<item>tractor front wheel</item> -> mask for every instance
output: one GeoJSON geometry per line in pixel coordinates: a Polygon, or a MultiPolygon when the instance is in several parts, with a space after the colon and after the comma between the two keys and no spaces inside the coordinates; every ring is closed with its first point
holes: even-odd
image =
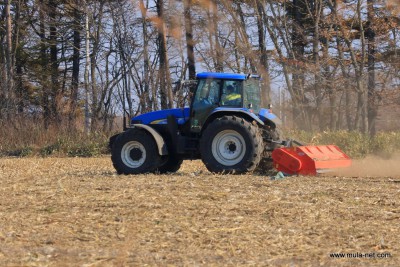
{"type": "Polygon", "coordinates": [[[257,125],[254,125],[243,118],[235,116],[224,116],[217,119],[206,128],[201,138],[200,145],[200,151],[202,156],[202,160],[209,171],[217,173],[233,173],[238,174],[253,171],[257,166],[260,161],[263,148],[263,141],[257,125]]]}
{"type": "Polygon", "coordinates": [[[172,155],[168,155],[166,159],[165,158],[162,164],[158,167],[156,171],[162,174],[170,172],[177,172],[180,168],[183,161],[182,159],[177,158],[172,155]]]}
{"type": "Polygon", "coordinates": [[[137,174],[151,172],[155,171],[159,165],[161,160],[156,143],[151,135],[146,131],[139,129],[131,129],[119,135],[113,143],[112,148],[112,161],[115,168],[119,174],[137,174]]]}

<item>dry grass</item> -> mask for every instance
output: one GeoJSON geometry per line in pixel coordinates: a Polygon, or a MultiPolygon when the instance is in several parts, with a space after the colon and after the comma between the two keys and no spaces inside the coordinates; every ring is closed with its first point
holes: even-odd
{"type": "Polygon", "coordinates": [[[206,171],[200,161],[187,162],[177,174],[164,175],[116,176],[109,159],[105,158],[44,158],[0,159],[0,266],[91,266],[196,265],[331,266],[400,266],[399,222],[400,218],[400,176],[372,177],[290,177],[284,180],[270,181],[268,177],[257,175],[232,176],[228,175],[213,175],[206,171]],[[355,253],[386,252],[391,253],[391,258],[381,259],[333,259],[328,255],[335,252],[355,253]]]}

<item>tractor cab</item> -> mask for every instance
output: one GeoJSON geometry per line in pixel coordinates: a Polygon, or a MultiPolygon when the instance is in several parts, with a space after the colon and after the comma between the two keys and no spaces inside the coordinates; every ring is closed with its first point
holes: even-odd
{"type": "Polygon", "coordinates": [[[259,76],[240,74],[218,73],[206,72],[197,74],[198,84],[191,104],[190,115],[190,126],[192,132],[200,132],[204,125],[205,125],[211,114],[218,112],[232,112],[236,109],[245,112],[253,112],[258,113],[260,110],[261,102],[259,80],[260,80],[259,76]]]}

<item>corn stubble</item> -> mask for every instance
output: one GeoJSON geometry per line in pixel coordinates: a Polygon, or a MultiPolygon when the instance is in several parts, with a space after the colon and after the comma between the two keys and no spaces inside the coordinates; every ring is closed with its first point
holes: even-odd
{"type": "Polygon", "coordinates": [[[400,210],[400,175],[387,173],[381,176],[328,174],[316,177],[288,177],[279,181],[271,181],[268,177],[260,174],[240,175],[213,175],[206,170],[200,161],[186,161],[179,173],[162,175],[150,174],[134,176],[117,176],[108,157],[100,158],[25,158],[21,159],[5,158],[0,159],[0,177],[2,185],[0,189],[0,266],[107,266],[180,265],[210,265],[349,266],[359,265],[400,266],[399,226],[400,210]],[[331,259],[328,254],[335,252],[361,253],[374,252],[389,252],[393,257],[386,259],[331,259]]]}

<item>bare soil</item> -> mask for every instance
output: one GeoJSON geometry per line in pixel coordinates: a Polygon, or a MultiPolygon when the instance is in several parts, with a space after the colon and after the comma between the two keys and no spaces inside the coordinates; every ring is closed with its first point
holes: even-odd
{"type": "Polygon", "coordinates": [[[378,165],[375,169],[386,170],[371,174],[365,171],[371,164],[361,162],[361,168],[345,174],[340,173],[314,177],[291,176],[281,180],[270,181],[270,177],[261,174],[241,175],[215,175],[208,172],[200,161],[187,161],[178,173],[162,175],[117,176],[111,164],[110,158],[48,158],[0,159],[0,266],[163,266],[167,265],[190,266],[240,266],[244,265],[263,266],[400,266],[400,172],[396,171],[400,161],[395,160],[393,165],[378,165]],[[341,259],[331,257],[330,253],[352,253],[341,259]]]}

